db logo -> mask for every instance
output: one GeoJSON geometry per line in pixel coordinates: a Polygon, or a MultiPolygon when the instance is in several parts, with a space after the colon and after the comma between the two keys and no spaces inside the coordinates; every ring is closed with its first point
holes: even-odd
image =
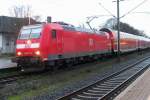
{"type": "Polygon", "coordinates": [[[94,40],[90,38],[89,41],[89,46],[92,46],[94,44],[94,40]]]}
{"type": "Polygon", "coordinates": [[[31,45],[30,44],[26,44],[25,47],[26,48],[30,48],[31,45]]]}

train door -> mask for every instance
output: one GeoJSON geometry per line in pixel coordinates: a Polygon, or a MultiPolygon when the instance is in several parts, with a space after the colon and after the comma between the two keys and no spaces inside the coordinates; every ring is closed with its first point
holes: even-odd
{"type": "Polygon", "coordinates": [[[57,32],[57,41],[56,39],[57,45],[57,50],[59,54],[62,54],[63,50],[63,41],[62,32],[63,31],[59,30],[57,32]]]}
{"type": "Polygon", "coordinates": [[[57,54],[61,54],[62,52],[62,34],[60,30],[57,30],[53,29],[51,33],[52,35],[51,34],[52,40],[52,48],[53,52],[57,54]]]}
{"type": "Polygon", "coordinates": [[[51,45],[50,49],[51,53],[56,54],[57,54],[57,30],[53,29],[51,31],[51,45]]]}
{"type": "Polygon", "coordinates": [[[100,28],[100,31],[107,32],[109,34],[110,46],[109,44],[111,51],[112,52],[118,51],[117,50],[117,41],[116,36],[117,38],[116,34],[113,33],[113,32],[106,28],[102,28],[101,30],[100,28]]]}
{"type": "Polygon", "coordinates": [[[109,52],[113,52],[113,39],[111,35],[111,33],[105,32],[106,38],[105,36],[106,42],[106,46],[108,47],[106,47],[109,52]]]}

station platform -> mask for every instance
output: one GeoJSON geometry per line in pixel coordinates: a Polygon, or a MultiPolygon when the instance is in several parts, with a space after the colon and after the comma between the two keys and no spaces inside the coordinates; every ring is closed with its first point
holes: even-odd
{"type": "Polygon", "coordinates": [[[11,60],[11,58],[0,58],[0,69],[10,68],[18,66],[17,65],[16,63],[12,63],[11,60]]]}
{"type": "Polygon", "coordinates": [[[140,76],[131,84],[122,92],[113,100],[150,100],[150,68],[148,69],[140,76]]]}

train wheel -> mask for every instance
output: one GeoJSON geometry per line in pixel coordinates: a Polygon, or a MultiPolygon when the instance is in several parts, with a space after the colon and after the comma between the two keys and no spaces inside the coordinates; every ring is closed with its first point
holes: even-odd
{"type": "Polygon", "coordinates": [[[57,71],[60,67],[62,65],[60,61],[55,61],[53,66],[51,67],[52,69],[52,71],[57,71]]]}

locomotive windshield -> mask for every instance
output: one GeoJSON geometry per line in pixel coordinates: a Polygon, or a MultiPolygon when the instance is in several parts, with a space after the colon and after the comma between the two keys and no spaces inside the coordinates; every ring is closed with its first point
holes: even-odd
{"type": "Polygon", "coordinates": [[[38,27],[34,28],[30,28],[22,29],[20,34],[19,39],[28,39],[39,38],[41,33],[42,28],[41,27],[38,27]]]}

